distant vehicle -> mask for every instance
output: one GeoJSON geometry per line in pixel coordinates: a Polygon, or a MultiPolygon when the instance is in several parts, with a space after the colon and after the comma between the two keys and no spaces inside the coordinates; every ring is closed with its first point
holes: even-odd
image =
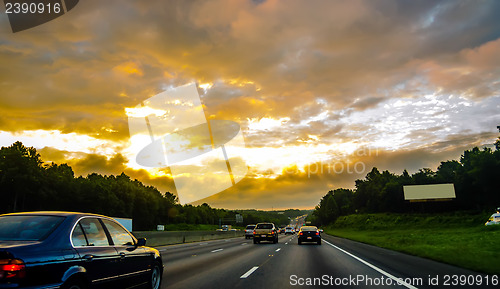
{"type": "Polygon", "coordinates": [[[262,241],[270,241],[274,243],[278,243],[278,232],[274,224],[272,223],[258,223],[255,228],[254,231],[253,236],[253,240],[254,244],[260,243],[262,241]]]}
{"type": "Polygon", "coordinates": [[[105,216],[92,214],[64,212],[29,212],[0,215],[0,288],[66,288],[73,289],[96,288],[129,288],[146,285],[146,288],[159,289],[163,272],[163,266],[161,256],[158,250],[145,246],[146,239],[137,239],[121,225],[113,219],[105,216]]]}
{"type": "Polygon", "coordinates": [[[485,224],[486,225],[496,225],[500,224],[500,208],[497,208],[497,211],[494,215],[493,213],[485,224]]]}
{"type": "Polygon", "coordinates": [[[291,227],[286,227],[285,230],[285,235],[291,234],[293,235],[295,233],[293,228],[291,227]]]}
{"type": "Polygon", "coordinates": [[[282,234],[286,233],[285,232],[285,228],[283,227],[279,229],[279,233],[282,234]]]}
{"type": "Polygon", "coordinates": [[[231,229],[231,225],[222,225],[221,227],[222,231],[230,231],[231,229]]]}
{"type": "Polygon", "coordinates": [[[321,236],[320,232],[317,227],[313,226],[302,226],[298,234],[298,245],[300,245],[304,242],[315,242],[319,245],[321,245],[321,236]]]}
{"type": "Polygon", "coordinates": [[[246,239],[253,238],[253,232],[256,225],[250,224],[252,225],[247,225],[245,229],[245,237],[246,239]]]}

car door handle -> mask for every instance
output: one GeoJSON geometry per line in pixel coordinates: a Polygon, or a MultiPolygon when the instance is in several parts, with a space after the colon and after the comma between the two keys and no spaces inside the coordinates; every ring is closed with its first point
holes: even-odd
{"type": "Polygon", "coordinates": [[[124,258],[125,260],[126,254],[122,252],[118,255],[120,255],[120,259],[123,260],[124,258]]]}
{"type": "Polygon", "coordinates": [[[92,261],[94,257],[94,256],[89,254],[84,256],[83,255],[83,259],[88,262],[92,261]]]}

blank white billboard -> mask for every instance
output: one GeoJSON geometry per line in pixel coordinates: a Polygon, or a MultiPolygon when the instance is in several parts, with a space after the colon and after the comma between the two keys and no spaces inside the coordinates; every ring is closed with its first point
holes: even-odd
{"type": "Polygon", "coordinates": [[[456,198],[455,192],[453,184],[434,184],[430,185],[417,185],[405,186],[403,187],[404,191],[405,200],[415,201],[416,200],[424,200],[447,199],[451,199],[456,198]]]}

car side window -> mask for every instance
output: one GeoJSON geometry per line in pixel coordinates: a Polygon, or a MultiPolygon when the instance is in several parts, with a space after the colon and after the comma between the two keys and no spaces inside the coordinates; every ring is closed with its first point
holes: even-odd
{"type": "Polygon", "coordinates": [[[101,224],[97,218],[83,218],[79,223],[82,227],[88,242],[88,246],[110,246],[104,229],[101,224]]]}
{"type": "Polygon", "coordinates": [[[87,246],[88,244],[86,238],[80,225],[81,224],[77,224],[74,229],[72,235],[72,242],[74,247],[76,247],[87,246]]]}
{"type": "Polygon", "coordinates": [[[134,245],[135,243],[134,239],[132,238],[128,232],[119,225],[116,223],[112,221],[104,219],[102,219],[102,220],[111,236],[112,239],[114,244],[118,246],[129,245],[134,245]]]}

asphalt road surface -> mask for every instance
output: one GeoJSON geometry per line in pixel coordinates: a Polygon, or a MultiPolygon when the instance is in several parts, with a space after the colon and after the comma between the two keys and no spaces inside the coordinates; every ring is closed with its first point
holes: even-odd
{"type": "Polygon", "coordinates": [[[162,288],[212,288],[216,289],[231,288],[346,288],[500,288],[498,277],[485,275],[440,263],[360,243],[323,234],[322,246],[311,242],[298,245],[296,235],[281,235],[277,244],[267,243],[253,244],[251,239],[240,238],[158,247],[162,254],[165,267],[162,288]]]}

